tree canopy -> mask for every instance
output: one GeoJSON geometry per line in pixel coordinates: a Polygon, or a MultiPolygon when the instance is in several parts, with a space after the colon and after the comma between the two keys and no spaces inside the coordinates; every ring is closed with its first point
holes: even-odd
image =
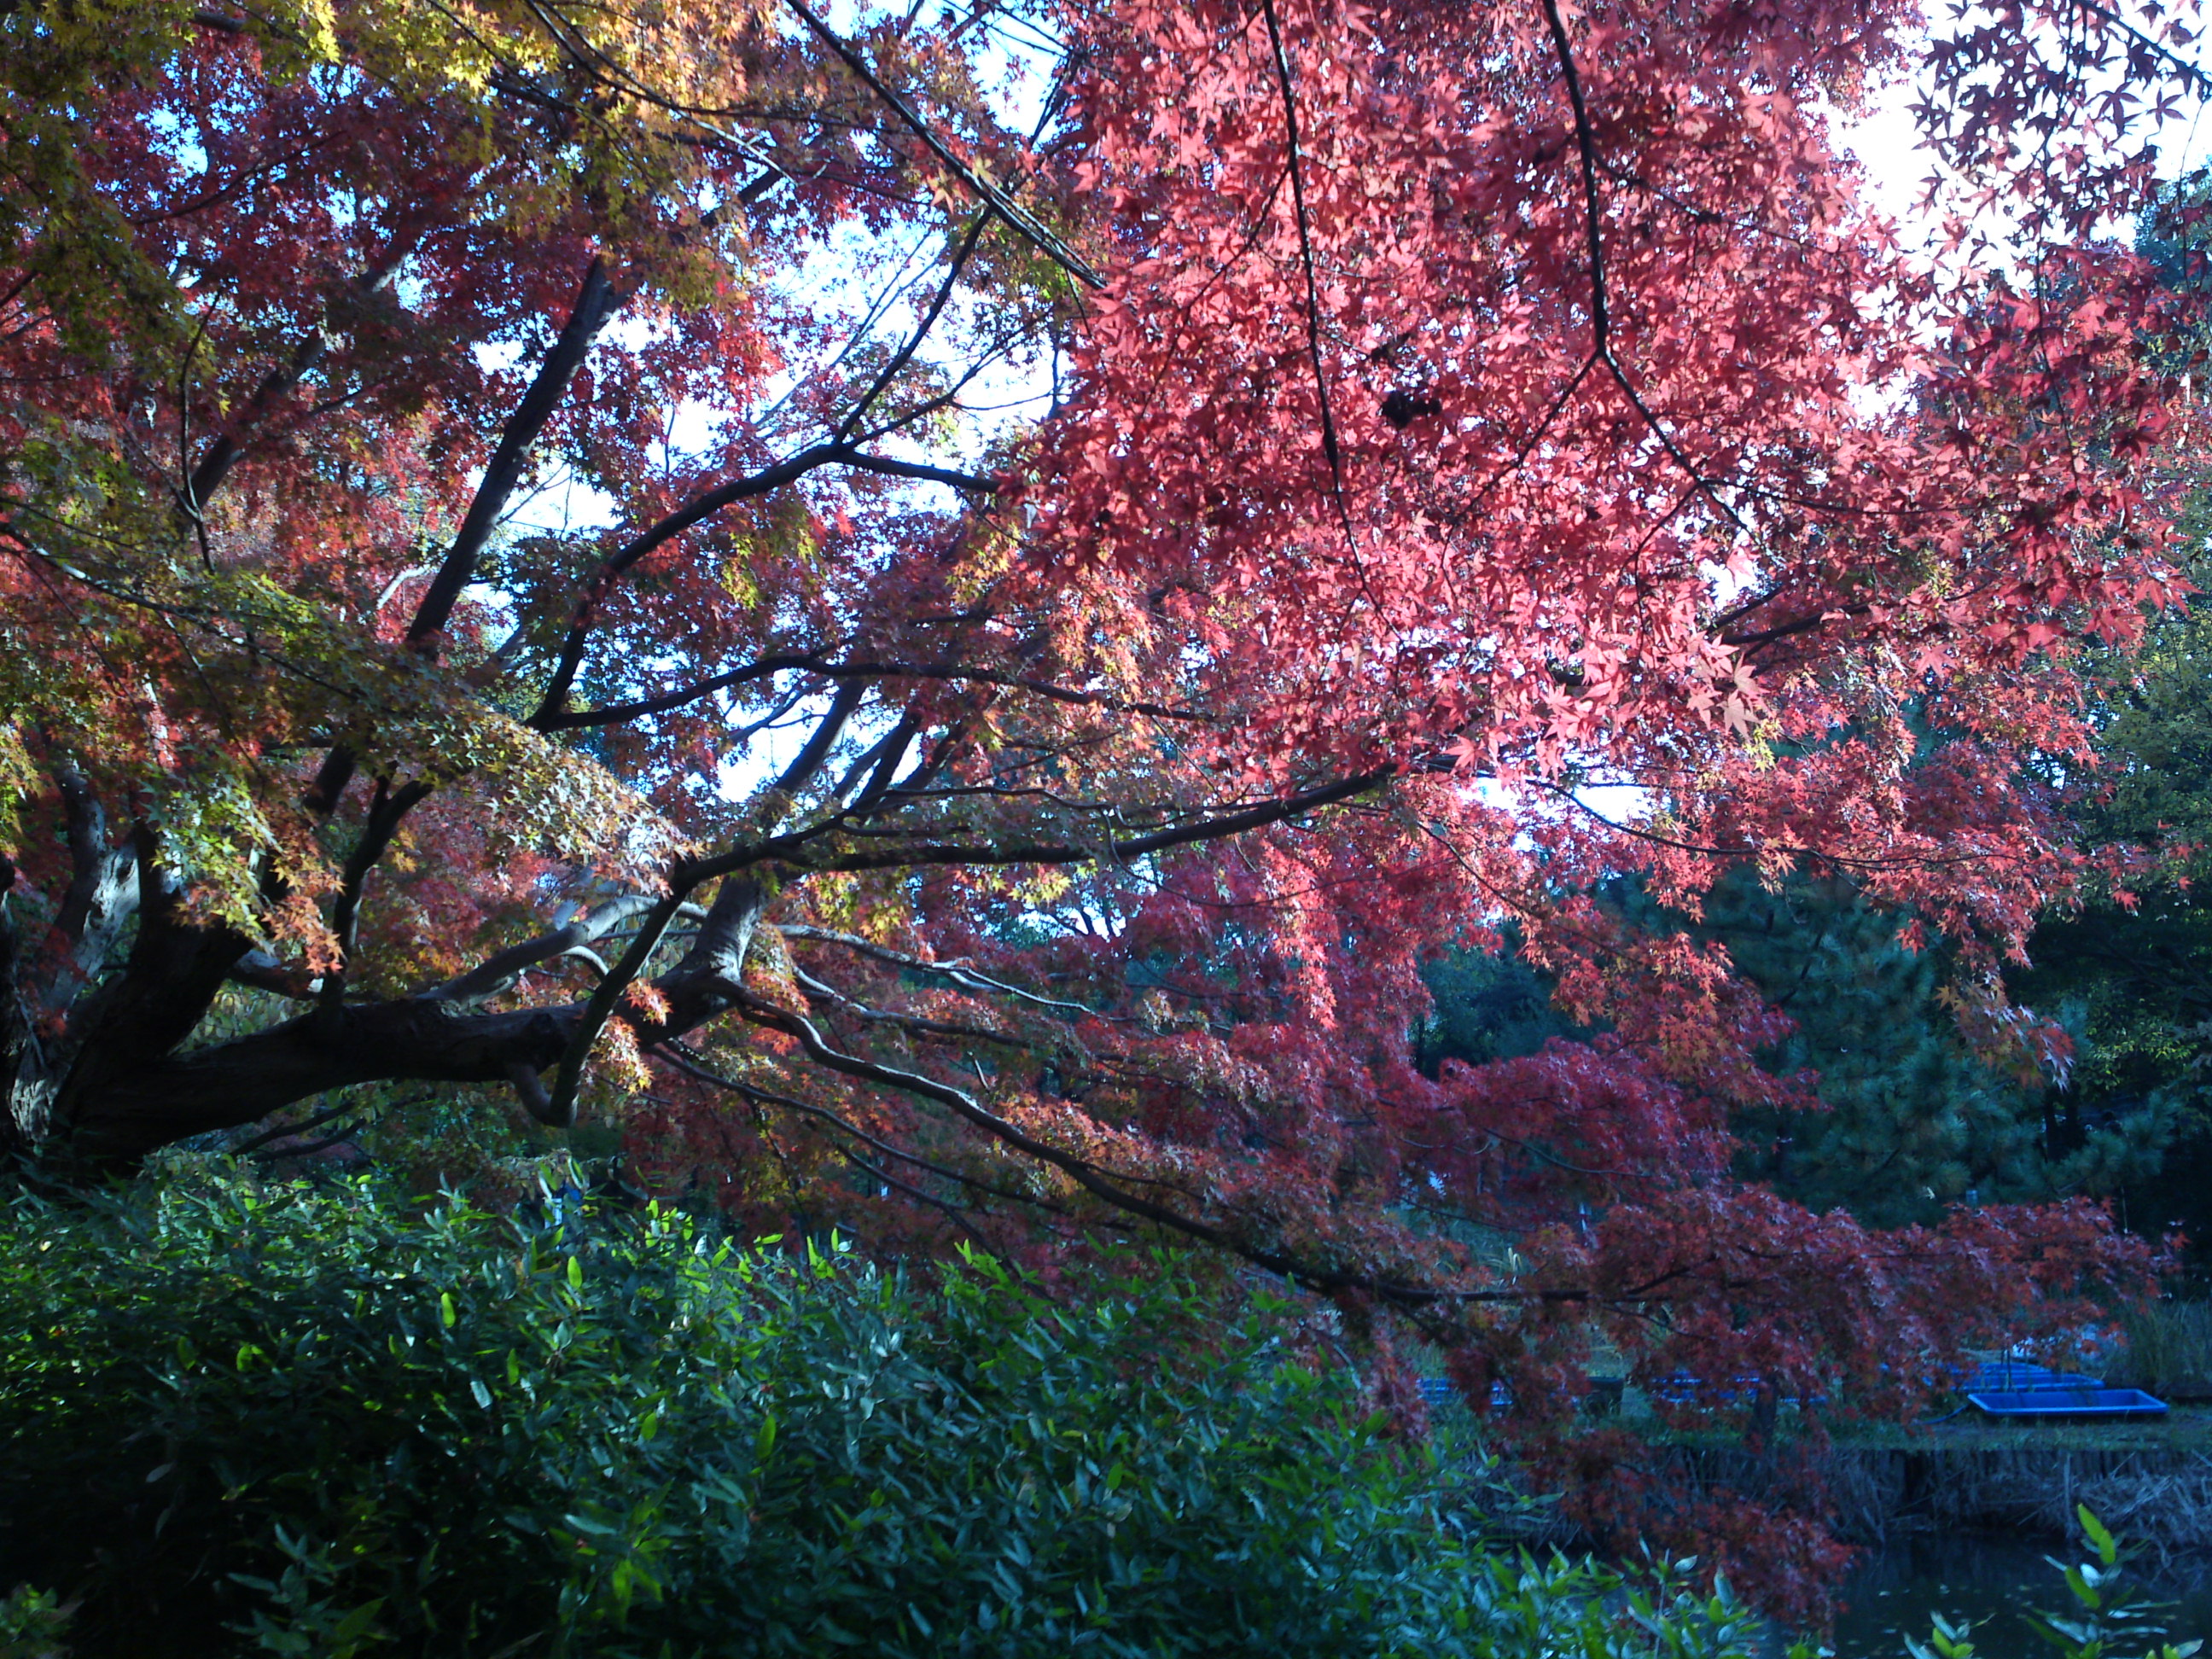
{"type": "MultiPolygon", "coordinates": [[[[2203,1177],[2212,1147],[2207,1086],[2212,1077],[2212,902],[2203,885],[2212,851],[2212,624],[2199,597],[2188,610],[2160,614],[2135,648],[2102,653],[2089,685],[2103,759],[2102,789],[2084,805],[2081,831],[2087,844],[2127,848],[2156,860],[2149,869],[2098,889],[2083,905],[2047,915],[2031,939],[2027,962],[2007,972],[2015,997],[2063,1016],[2078,1038],[2071,1067],[2050,1103],[2051,1133],[2058,1144],[2085,1147],[2128,1118],[2162,1118],[2172,1141],[2159,1170],[2141,1173],[2120,1190],[2129,1224],[2147,1233],[2173,1226],[2186,1231],[2193,1265],[2201,1270],[2212,1235],[2212,1211],[2203,1177]]],[[[2192,191],[2177,191],[2148,222],[2143,244],[2179,285],[2202,288],[2202,229],[2192,191]]],[[[2180,517],[2185,572],[2200,592],[2207,580],[2208,501],[2201,463],[2183,459],[2176,475],[2189,491],[2180,517]]]]}
{"type": "Polygon", "coordinates": [[[826,18],[800,0],[770,5],[78,3],[0,14],[0,696],[11,857],[1,1047],[9,1144],[58,1168],[118,1168],[188,1137],[433,1085],[555,1129],[613,1123],[649,1182],[703,1190],[747,1224],[830,1217],[887,1249],[973,1242],[1040,1261],[1103,1234],[1169,1232],[1414,1326],[1586,1468],[1611,1455],[1571,1421],[1589,1345],[1860,1409],[1905,1409],[1961,1342],[2051,1320],[2140,1259],[2087,1206],[1963,1209],[1889,1234],[1802,1208],[1735,1175],[1732,1113],[1808,1098],[1759,1062],[1788,1024],[1692,919],[1722,880],[1844,882],[1920,946],[1942,938],[1969,1025],[2034,1060],[2062,1045],[1999,979],[2041,908],[2098,875],[2069,818],[2094,758],[2080,655],[2131,643],[2170,599],[2185,297],[2113,233],[2154,192],[2154,134],[2195,80],[2186,23],[2160,6],[1992,9],[1931,26],[1908,3],[1070,3],[826,18]],[[1425,1073],[1423,962],[1510,928],[1581,1035],[1425,1073]],[[1917,68],[1942,236],[1916,250],[1875,210],[1836,134],[1878,85],[1917,68]],[[1647,926],[1598,893],[1626,879],[1659,907],[1647,926]]]}

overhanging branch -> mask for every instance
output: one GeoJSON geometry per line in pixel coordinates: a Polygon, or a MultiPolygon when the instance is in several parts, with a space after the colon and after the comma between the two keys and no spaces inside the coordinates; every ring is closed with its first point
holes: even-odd
{"type": "Polygon", "coordinates": [[[567,699],[582,661],[598,608],[619,579],[641,559],[735,503],[783,489],[823,467],[836,465],[987,493],[996,489],[992,480],[953,471],[871,455],[836,441],[811,446],[784,461],[707,490],[675,512],[659,520],[606,558],[586,584],[559,659],[539,704],[526,723],[539,730],[558,729],[555,723],[566,711],[567,699]]]}
{"type": "Polygon", "coordinates": [[[844,872],[943,866],[1080,865],[1107,859],[1123,863],[1173,848],[1218,840],[1280,822],[1370,792],[1397,775],[1394,765],[1234,812],[1203,818],[1146,835],[1088,847],[1069,842],[1012,842],[1003,843],[921,842],[886,848],[820,851],[816,847],[828,826],[775,838],[702,861],[697,867],[711,876],[772,861],[812,872],[844,872]]]}
{"type": "Polygon", "coordinates": [[[1060,685],[1042,679],[979,667],[888,660],[836,661],[814,653],[787,653],[775,655],[655,696],[585,710],[571,710],[547,716],[538,727],[549,732],[611,725],[673,709],[720,690],[786,672],[804,672],[826,679],[933,680],[994,685],[1027,691],[1064,704],[1190,723],[1210,723],[1210,717],[1193,710],[1060,685]]]}
{"type": "Polygon", "coordinates": [[[1264,1268],[1323,1291],[1359,1291],[1412,1309],[1449,1302],[1580,1302],[1593,1299],[1592,1291],[1578,1287],[1540,1287],[1524,1290],[1455,1290],[1408,1284],[1328,1267],[1243,1241],[1230,1228],[1181,1212],[1127,1188],[1115,1174],[1039,1139],[986,1108],[967,1091],[922,1073],[880,1064],[832,1048],[805,1016],[762,1001],[738,990],[733,993],[737,1011],[752,1023],[795,1037],[809,1059],[833,1072],[935,1102],[1005,1146],[1059,1170],[1107,1206],[1186,1237],[1221,1249],[1264,1268]]]}

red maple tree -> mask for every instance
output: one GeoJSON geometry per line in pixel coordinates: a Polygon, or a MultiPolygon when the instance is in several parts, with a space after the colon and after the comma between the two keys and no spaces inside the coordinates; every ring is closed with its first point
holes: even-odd
{"type": "Polygon", "coordinates": [[[1527,1443],[1583,1481],[1592,1521],[1647,1520],[1612,1438],[1573,1415],[1592,1342],[1609,1340],[1638,1375],[1739,1378],[1753,1423],[1782,1396],[1905,1412],[1966,1342],[2070,1316],[2075,1295],[2141,1265],[2091,1210],[1962,1212],[1940,1230],[1877,1235],[1730,1181],[1729,1110],[1801,1091],[1755,1064],[1778,1025],[1713,951],[1633,928],[1594,895],[1623,876],[1680,915],[1730,868],[1841,874],[1991,962],[2081,876],[2058,784],[2090,759],[2069,663],[2079,641],[2125,642],[2172,592],[2158,464],[2178,438],[2165,295],[2110,232],[2151,190],[2150,131],[2195,81],[2185,22],[2160,6],[1994,9],[1928,32],[1911,4],[1108,3],[830,24],[806,5],[194,6],[100,1],[0,14],[0,623],[12,866],[1,1049],[13,1149],[100,1168],[307,1103],[334,1115],[409,1083],[492,1086],[555,1128],[604,1115],[657,1182],[707,1182],[749,1224],[828,1216],[898,1249],[970,1240],[1038,1259],[1115,1232],[1195,1239],[1431,1337],[1477,1401],[1505,1382],[1527,1443]],[[1593,1038],[1487,1066],[1416,1069],[1421,961],[1512,924],[1593,1038]],[[1838,122],[1919,56],[1948,237],[1908,252],[1835,147],[1838,122]],[[1031,131],[1002,125],[984,94],[1012,52],[1046,69],[1031,131]],[[979,407],[1011,379],[1049,404],[984,441],[979,407]],[[599,506],[564,527],[525,510],[545,490],[599,506]]]}

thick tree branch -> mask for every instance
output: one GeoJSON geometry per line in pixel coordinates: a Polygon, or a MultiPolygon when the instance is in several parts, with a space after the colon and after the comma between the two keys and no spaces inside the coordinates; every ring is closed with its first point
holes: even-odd
{"type": "Polygon", "coordinates": [[[233,981],[295,1000],[314,1000],[321,981],[298,969],[290,968],[267,951],[257,949],[249,951],[230,967],[228,978],[233,981]]]}
{"type": "Polygon", "coordinates": [[[79,1110],[146,1072],[185,1042],[204,1017],[237,962],[252,948],[252,941],[224,925],[203,926],[186,918],[184,881],[159,862],[155,833],[143,825],[134,834],[139,891],[137,934],[123,969],[80,1007],[71,1023],[76,1055],[54,1102],[55,1125],[75,1143],[79,1110]]]}
{"type": "Polygon", "coordinates": [[[1834,604],[1790,622],[1758,629],[1728,631],[1717,635],[1719,644],[1749,652],[1771,642],[1823,629],[1835,622],[1866,616],[1875,607],[1865,602],[1834,604]]]}
{"type": "MultiPolygon", "coordinates": [[[[835,745],[864,700],[868,687],[864,682],[854,680],[840,684],[831,701],[830,707],[804,747],[769,788],[770,799],[786,801],[809,785],[823,768],[835,745]]],[[[781,806],[770,808],[780,817],[781,806]]]]}
{"type": "Polygon", "coordinates": [[[888,791],[891,780],[909,750],[919,728],[911,710],[904,712],[878,741],[854,758],[827,797],[831,805],[842,805],[858,784],[862,786],[848,812],[859,812],[871,805],[888,791]]]}
{"type": "MultiPolygon", "coordinates": [[[[744,959],[771,890],[767,867],[805,870],[810,830],[675,869],[669,894],[649,903],[628,950],[585,1004],[493,1013],[467,1006],[511,973],[576,944],[562,930],[498,957],[433,992],[398,1002],[349,1006],[336,1000],[269,1030],[179,1058],[173,1052],[198,1022],[215,991],[249,954],[252,942],[222,930],[198,931],[180,925],[181,890],[140,845],[143,931],[89,1046],[99,1055],[72,1071],[63,1101],[75,1151],[89,1159],[130,1159],[184,1135],[252,1121],[296,1100],[354,1084],[385,1080],[511,1084],[539,1120],[561,1127],[573,1122],[582,1066],[599,1031],[648,963],[692,891],[727,875],[685,957],[655,984],[669,1000],[669,1016],[641,1029],[650,1042],[662,1042],[740,1006],[744,959]],[[550,1094],[538,1080],[542,1072],[560,1067],[550,1094]]],[[[982,862],[1083,862],[1103,855],[1120,859],[1263,827],[1376,788],[1393,773],[1383,769],[1290,796],[1098,848],[1048,844],[859,854],[872,867],[966,857],[982,862]]],[[[958,966],[913,962],[968,986],[1077,1012],[958,966]]],[[[635,901],[596,911],[585,930],[610,929],[640,915],[635,901]]],[[[791,936],[897,956],[825,930],[792,929],[791,936]]],[[[796,777],[786,773],[787,787],[803,788],[826,757],[834,735],[796,777]]],[[[817,736],[840,728],[842,717],[825,717],[817,736]]]]}
{"type": "Polygon", "coordinates": [[[530,451],[560,404],[597,335],[622,300],[600,257],[592,259],[568,319],[526,394],[510,416],[465,517],[408,629],[407,639],[416,641],[444,628],[455,603],[474,574],[477,559],[519,482],[530,451]]]}
{"type": "Polygon", "coordinates": [[[420,994],[420,1000],[448,1002],[461,1006],[480,1003],[512,988],[526,969],[554,958],[580,953],[627,921],[651,909],[657,901],[647,895],[623,895],[599,904],[538,937],[498,952],[465,974],[420,994]]]}
{"type": "MultiPolygon", "coordinates": [[[[560,404],[597,334],[622,299],[607,276],[603,258],[592,259],[567,322],[525,396],[510,417],[462,524],[417,608],[405,637],[416,642],[443,629],[458,599],[473,576],[477,558],[519,481],[528,453],[560,404]]],[[[340,744],[328,755],[307,796],[309,808],[319,817],[333,813],[356,770],[356,758],[350,748],[340,744]]]]}
{"type": "Polygon", "coordinates": [[[63,800],[72,875],[52,923],[52,936],[62,956],[52,979],[37,997],[40,1009],[47,1018],[64,1014],[82,988],[104,965],[137,906],[137,854],[133,847],[112,848],[105,810],[81,771],[72,763],[58,764],[53,774],[63,800]]]}
{"type": "MultiPolygon", "coordinates": [[[[748,870],[724,882],[691,949],[659,988],[685,994],[693,1003],[680,1023],[672,1018],[669,1030],[676,1033],[728,1006],[720,997],[720,988],[739,982],[744,955],[770,890],[748,870]]],[[[686,897],[717,873],[688,862],[672,873],[670,895],[653,905],[628,950],[596,987],[562,1057],[544,1120],[562,1128],[574,1123],[576,1096],[591,1049],[629,987],[643,971],[686,897]]],[[[842,687],[807,744],[769,791],[770,825],[791,795],[806,787],[821,768],[865,695],[865,687],[855,682],[842,687]]]]}
{"type": "Polygon", "coordinates": [[[727,1011],[722,988],[741,982],[745,963],[772,890],[769,884],[748,873],[722,882],[691,945],[674,968],[655,982],[670,1004],[664,1030],[674,1036],[691,1030],[727,1011]]]}
{"type": "Polygon", "coordinates": [[[180,1056],[152,1057],[143,1051],[105,1078],[72,1126],[70,1150],[92,1163],[126,1162],[184,1136],[250,1123],[303,1098],[356,1085],[387,1080],[469,1084],[505,1083],[516,1065],[535,1073],[556,1062],[580,1011],[576,1006],[491,1012],[465,1010],[444,1002],[409,1000],[315,1011],[238,1039],[180,1056]]]}
{"type": "Polygon", "coordinates": [[[543,708],[531,721],[537,729],[546,732],[582,729],[623,723],[676,708],[721,690],[789,672],[813,669],[817,659],[810,653],[784,653],[772,656],[659,696],[587,709],[562,709],[549,713],[543,708]]]}
{"type": "Polygon", "coordinates": [[[697,867],[710,876],[776,860],[808,872],[840,872],[959,864],[982,866],[1088,864],[1106,858],[1122,863],[1172,848],[1217,840],[1283,821],[1375,790],[1396,774],[1396,767],[1388,767],[1236,812],[1209,817],[1097,847],[1048,842],[993,843],[919,842],[894,847],[817,852],[810,845],[823,833],[819,829],[780,837],[702,861],[697,867]]]}
{"type": "MultiPolygon", "coordinates": [[[[560,1062],[579,1033],[600,1029],[615,1000],[489,1012],[469,1006],[469,994],[433,993],[380,1004],[325,1005],[277,1025],[180,1056],[172,1052],[185,1036],[172,1024],[157,1033],[118,1030],[119,1062],[71,1085],[84,1104],[72,1127],[71,1150],[90,1162],[125,1162],[183,1136],[252,1122],[296,1101],[359,1084],[396,1081],[511,1085],[538,1121],[565,1127],[574,1121],[574,1092],[556,1108],[538,1079],[560,1062]]],[[[724,972],[742,972],[744,948],[757,920],[763,887],[743,880],[725,884],[684,961],[658,983],[670,999],[672,1018],[652,1034],[661,1042],[719,1014],[729,1006],[719,991],[724,972]]],[[[664,899],[647,902],[651,914],[627,961],[646,959],[673,917],[693,908],[664,899]]],[[[462,976],[475,992],[545,943],[535,941],[462,976]]],[[[627,898],[600,908],[584,928],[603,933],[638,913],[627,898]]]]}

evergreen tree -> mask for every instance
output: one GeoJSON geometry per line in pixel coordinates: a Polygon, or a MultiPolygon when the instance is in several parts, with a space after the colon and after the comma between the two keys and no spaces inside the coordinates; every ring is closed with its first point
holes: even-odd
{"type": "MultiPolygon", "coordinates": [[[[1608,899],[1642,926],[1672,921],[1704,941],[1719,944],[1765,999],[1794,1022],[1790,1034],[1760,1056],[1779,1083],[1777,1102],[1738,1111],[1739,1172],[1820,1212],[1841,1207],[1879,1227],[1933,1222],[1954,1203],[2007,1204],[2150,1190],[2158,1181],[2162,1148],[2188,1120],[2168,1091],[2106,1089],[2100,1080],[2122,1060],[2147,1061],[2112,1039],[2130,1018],[2146,1033],[2168,1030],[2116,981],[2094,1006],[2082,1000],[2077,964],[2064,1009],[2081,1063],[2064,1079],[1980,1052],[1962,1031],[1956,957],[1947,949],[1910,949],[1899,937],[1906,917],[1867,903],[1846,882],[1796,875],[1773,890],[1745,876],[1718,886],[1695,922],[1668,917],[1636,885],[1619,884],[1608,899]],[[1806,1088],[1816,1104],[1780,1103],[1793,1085],[1806,1088]]],[[[1421,1032],[1425,1069],[1451,1059],[1477,1065],[1537,1052],[1551,1038],[1587,1036],[1551,1005],[1552,981],[1520,956],[1511,934],[1500,951],[1460,951],[1429,964],[1423,975],[1436,1004],[1421,1032]]]]}
{"type": "MultiPolygon", "coordinates": [[[[2212,1241],[2212,894],[2205,884],[2212,874],[2212,616],[2203,595],[2212,586],[2212,489],[2198,478],[2179,526],[2188,574],[2198,592],[2193,608],[2154,617],[2137,650],[2106,653],[2098,679],[2100,745],[2107,764],[2106,791],[2085,806],[2082,834],[2092,847],[2128,849],[2160,860],[2154,872],[2125,889],[2097,893],[2076,909],[2048,916],[2029,942],[2030,966],[2007,976],[2017,1000],[2063,1012],[2078,1039],[2077,1060],[2065,1086],[2052,1097],[2053,1139],[2063,1146],[2085,1145],[2128,1117],[2157,1114],[2171,1122],[2174,1140],[2160,1168],[2132,1177],[2120,1188],[2124,1218],[2142,1231],[2182,1226],[2199,1245],[2212,1241]]],[[[2160,214],[2148,216],[2139,245],[2176,290],[2212,291],[2202,185],[2177,185],[2160,214]]],[[[2173,369],[2203,378],[2206,341],[2191,336],[2172,343],[2173,369]]]]}
{"type": "Polygon", "coordinates": [[[2049,1082],[2031,1066],[2003,1066],[1975,1049],[1961,1031],[1953,960],[1947,951],[1909,949],[1899,936],[1904,918],[1867,904],[1844,883],[1800,877],[1772,892],[1745,879],[1713,896],[1698,931],[1724,944],[1741,969],[1796,1027],[1766,1058],[1778,1074],[1815,1073],[1819,1109],[1758,1107],[1739,1114],[1741,1171],[1820,1211],[1844,1206],[1875,1225],[1931,1221],[1953,1202],[2014,1203],[2109,1191],[2155,1170],[2170,1114],[2146,1102],[2067,1133],[2049,1082]]]}
{"type": "MultiPolygon", "coordinates": [[[[2123,1219],[2151,1233],[2179,1226],[2201,1247],[2212,1238],[2212,619],[2201,605],[2194,614],[2161,618],[2144,651],[2115,667],[2102,740],[2112,775],[2110,793],[2086,814],[2085,832],[2094,844],[2163,856],[2160,868],[2130,890],[2100,892],[2075,910],[2048,917],[2029,941],[2030,966],[2008,976],[2016,1000],[2063,1012],[2077,1036],[2077,1063],[2052,1102],[2054,1140],[2063,1146],[2087,1144],[2127,1118],[2154,1114],[2172,1124],[2172,1143],[2160,1165],[2132,1176],[2120,1190],[2123,1219]]],[[[2194,578],[2200,588],[2212,583],[2212,562],[2199,556],[2194,578]]],[[[2195,514],[2203,525],[2212,508],[2200,495],[2195,514]]]]}
{"type": "Polygon", "coordinates": [[[1553,1006],[1553,981],[1519,954],[1517,933],[1508,928],[1504,948],[1494,952],[1462,947],[1423,965],[1422,976],[1434,1005],[1417,1035],[1420,1069],[1431,1077],[1447,1059],[1476,1066],[1537,1053],[1551,1037],[1578,1036],[1582,1030],[1553,1006]]]}

